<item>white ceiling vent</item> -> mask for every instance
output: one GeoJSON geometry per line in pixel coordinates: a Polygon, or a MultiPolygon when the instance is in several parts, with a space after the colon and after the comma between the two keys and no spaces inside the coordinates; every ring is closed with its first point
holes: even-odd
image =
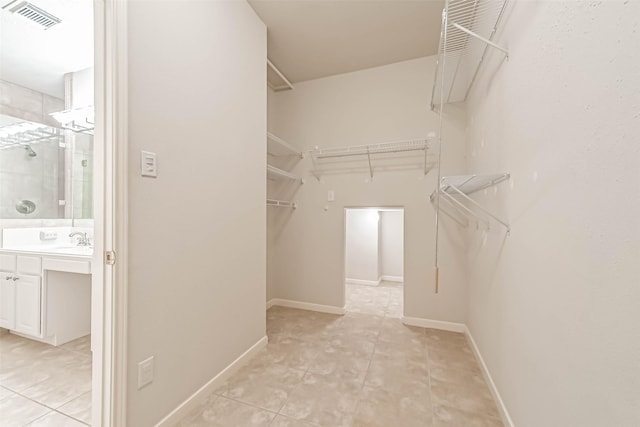
{"type": "Polygon", "coordinates": [[[49,13],[26,1],[23,1],[14,6],[9,9],[10,12],[19,14],[20,15],[47,29],[61,22],[62,20],[49,13]]]}

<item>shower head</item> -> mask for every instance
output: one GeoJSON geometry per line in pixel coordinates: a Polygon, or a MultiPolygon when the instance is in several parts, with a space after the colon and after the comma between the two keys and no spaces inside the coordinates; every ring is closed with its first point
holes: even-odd
{"type": "Polygon", "coordinates": [[[37,155],[37,153],[32,149],[30,145],[24,145],[24,149],[27,150],[27,155],[30,157],[36,157],[37,155]]]}

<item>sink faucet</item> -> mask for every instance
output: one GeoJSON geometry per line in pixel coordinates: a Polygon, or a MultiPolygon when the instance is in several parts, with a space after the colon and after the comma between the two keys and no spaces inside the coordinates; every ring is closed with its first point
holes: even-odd
{"type": "Polygon", "coordinates": [[[76,231],[69,234],[69,237],[79,236],[77,245],[80,246],[90,246],[91,244],[90,238],[88,237],[86,232],[80,232],[76,231]]]}

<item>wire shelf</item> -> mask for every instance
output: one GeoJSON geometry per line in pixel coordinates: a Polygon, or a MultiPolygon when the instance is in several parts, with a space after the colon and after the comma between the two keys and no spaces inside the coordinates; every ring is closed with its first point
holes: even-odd
{"type": "Polygon", "coordinates": [[[280,138],[270,133],[267,133],[267,154],[277,157],[288,156],[298,156],[302,158],[302,153],[286,142],[280,138]]]}
{"type": "Polygon", "coordinates": [[[361,171],[368,171],[371,178],[373,177],[375,159],[385,162],[376,164],[376,170],[400,170],[419,167],[424,168],[425,175],[434,165],[426,160],[431,147],[431,141],[436,137],[430,136],[425,138],[373,144],[331,148],[316,148],[311,151],[314,167],[314,174],[317,178],[322,173],[339,173],[344,168],[352,172],[361,171]],[[406,160],[411,158],[415,159],[419,155],[418,163],[407,164],[406,160]],[[357,167],[357,163],[366,161],[365,165],[360,163],[361,167],[357,167]],[[333,169],[327,166],[332,160],[333,169]],[[345,163],[339,163],[341,158],[345,163]],[[323,165],[325,170],[321,170],[323,165]]]}
{"type": "Polygon", "coordinates": [[[266,200],[267,206],[274,207],[280,207],[296,209],[297,208],[297,204],[295,202],[278,200],[274,199],[268,199],[266,200]]]}
{"type": "MultiPolygon", "coordinates": [[[[439,190],[440,194],[440,199],[444,201],[457,212],[465,217],[464,223],[449,215],[461,225],[468,226],[468,219],[474,220],[478,223],[481,222],[485,224],[488,229],[489,223],[486,217],[492,218],[506,228],[508,233],[510,230],[508,223],[490,212],[476,201],[469,197],[468,195],[496,185],[511,178],[509,173],[500,173],[499,174],[469,175],[445,176],[441,178],[439,190]]],[[[436,190],[429,196],[432,204],[436,197],[436,190]]]]}
{"type": "Polygon", "coordinates": [[[312,152],[315,158],[319,160],[324,159],[349,156],[361,156],[391,153],[396,153],[414,151],[426,151],[429,147],[429,139],[417,139],[415,140],[410,140],[375,144],[323,149],[317,148],[312,152]]]}
{"type": "Polygon", "coordinates": [[[431,109],[437,109],[441,103],[465,101],[475,81],[479,70],[490,47],[500,50],[508,57],[508,51],[492,41],[497,31],[508,0],[447,0],[443,12],[441,34],[439,47],[437,68],[432,91],[431,109]]]}
{"type": "Polygon", "coordinates": [[[288,172],[271,165],[267,165],[267,178],[273,180],[281,180],[298,181],[303,182],[300,178],[288,172]]]}
{"type": "Polygon", "coordinates": [[[510,178],[510,175],[506,173],[499,173],[501,174],[468,175],[446,176],[441,179],[441,191],[451,194],[456,194],[453,187],[465,194],[471,194],[484,189],[495,185],[510,178]]]}

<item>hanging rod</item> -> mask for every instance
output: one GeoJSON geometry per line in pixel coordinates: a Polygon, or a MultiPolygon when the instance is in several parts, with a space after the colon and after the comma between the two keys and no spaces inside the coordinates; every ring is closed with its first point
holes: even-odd
{"type": "Polygon", "coordinates": [[[276,207],[283,207],[295,209],[297,208],[297,204],[295,202],[278,200],[274,199],[268,199],[266,200],[267,206],[276,207]]]}

